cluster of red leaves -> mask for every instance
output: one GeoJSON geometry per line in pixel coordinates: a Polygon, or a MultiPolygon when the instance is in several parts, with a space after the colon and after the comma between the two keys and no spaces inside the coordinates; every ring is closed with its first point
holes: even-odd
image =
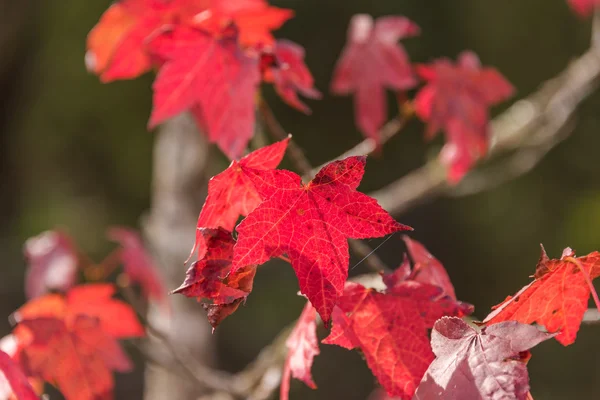
{"type": "MultiPolygon", "coordinates": [[[[117,339],[144,336],[144,331],[130,306],[112,298],[116,288],[109,284],[91,284],[74,287],[64,295],[56,294],[49,294],[30,301],[13,314],[13,319],[18,323],[13,332],[18,347],[12,357],[27,376],[47,382],[57,387],[67,399],[85,399],[110,398],[114,384],[112,371],[126,372],[132,368],[131,362],[118,344],[117,339]]],[[[22,390],[11,381],[12,391],[22,390]]]]}
{"type": "Polygon", "coordinates": [[[575,12],[582,16],[589,16],[596,8],[600,6],[600,0],[567,0],[569,4],[575,12]]]}
{"type": "Polygon", "coordinates": [[[316,99],[321,95],[313,86],[313,78],[303,62],[304,54],[302,47],[288,41],[275,41],[270,33],[294,15],[292,11],[269,6],[265,0],[123,0],[111,5],[88,36],[86,65],[106,83],[113,80],[134,78],[154,67],[160,68],[154,86],[154,105],[148,126],[153,127],[183,111],[190,110],[202,130],[233,160],[243,153],[254,130],[256,93],[261,79],[274,84],[277,91],[286,102],[304,112],[310,111],[299,99],[297,93],[316,99]]]}
{"type": "Polygon", "coordinates": [[[417,86],[417,75],[428,83],[419,92],[415,100],[415,108],[418,116],[428,124],[426,138],[430,139],[443,127],[446,132],[447,143],[440,156],[443,163],[449,167],[449,181],[458,182],[475,162],[486,154],[489,143],[488,120],[488,107],[507,99],[513,92],[512,86],[493,68],[482,68],[476,55],[470,52],[460,54],[457,66],[445,59],[437,60],[428,65],[417,66],[415,73],[404,49],[397,44],[399,39],[417,35],[420,29],[406,17],[381,17],[375,23],[369,15],[360,14],[353,17],[348,34],[348,42],[338,62],[332,84],[332,92],[339,94],[355,93],[355,117],[357,125],[366,136],[378,142],[380,130],[386,119],[387,110],[385,88],[401,92],[417,86]]]}

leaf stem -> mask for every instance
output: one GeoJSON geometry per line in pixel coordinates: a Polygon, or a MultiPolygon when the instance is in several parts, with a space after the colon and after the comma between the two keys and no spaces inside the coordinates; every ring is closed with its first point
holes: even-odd
{"type": "Polygon", "coordinates": [[[565,257],[564,260],[572,263],[576,265],[580,270],[590,290],[596,306],[600,310],[600,300],[596,291],[594,287],[591,279],[588,272],[584,268],[580,261],[573,257],[565,257]]]}

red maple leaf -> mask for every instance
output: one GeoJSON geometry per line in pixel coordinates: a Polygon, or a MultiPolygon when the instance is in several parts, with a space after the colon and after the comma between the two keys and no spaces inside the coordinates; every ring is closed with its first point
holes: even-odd
{"type": "Polygon", "coordinates": [[[571,249],[567,248],[560,259],[549,259],[542,246],[542,254],[536,268],[534,281],[524,287],[516,294],[493,308],[495,310],[485,318],[484,323],[491,324],[511,320],[528,324],[536,322],[544,326],[548,332],[558,332],[556,339],[565,346],[574,342],[588,304],[591,281],[600,275],[600,253],[594,251],[586,256],[576,258],[574,253],[571,249]]]}
{"type": "Polygon", "coordinates": [[[572,9],[580,15],[583,16],[588,16],[592,14],[596,7],[600,6],[600,0],[567,0],[572,9]]]}
{"type": "Polygon", "coordinates": [[[252,182],[247,175],[249,170],[267,170],[276,168],[282,159],[288,144],[289,137],[276,143],[256,150],[238,161],[233,160],[227,169],[210,179],[208,186],[208,194],[198,219],[195,243],[188,260],[196,250],[203,252],[203,235],[201,228],[221,228],[232,232],[240,216],[246,216],[259,205],[261,199],[252,182]]]}
{"type": "Polygon", "coordinates": [[[110,395],[114,384],[111,370],[128,371],[131,367],[131,363],[118,344],[115,338],[143,336],[144,332],[133,311],[127,304],[111,298],[115,288],[110,284],[80,285],[72,289],[65,296],[54,294],[44,296],[29,302],[15,312],[14,317],[18,324],[14,332],[18,339],[20,347],[19,359],[29,373],[57,386],[67,399],[95,399],[110,395]]]}
{"type": "Polygon", "coordinates": [[[316,309],[308,302],[307,302],[293,330],[287,340],[286,345],[288,352],[284,366],[280,389],[280,400],[286,400],[289,398],[290,378],[293,377],[302,381],[311,388],[316,389],[316,385],[313,380],[311,372],[314,357],[320,353],[316,331],[316,309]]]}
{"type": "Polygon", "coordinates": [[[11,395],[15,396],[17,400],[39,400],[39,399],[24,373],[16,362],[7,354],[4,351],[0,351],[0,396],[4,396],[3,398],[9,399],[11,395]]]}
{"type": "Polygon", "coordinates": [[[200,228],[198,232],[202,237],[203,246],[199,249],[199,260],[191,264],[186,274],[185,282],[171,293],[180,293],[188,297],[196,297],[199,301],[207,299],[210,303],[203,303],[203,307],[207,310],[209,321],[214,329],[221,323],[223,319],[235,312],[241,303],[245,300],[252,290],[253,282],[256,271],[256,265],[249,265],[232,272],[231,263],[235,241],[230,232],[221,228],[217,229],[200,228]]]}
{"type": "Polygon", "coordinates": [[[447,142],[440,155],[441,161],[449,166],[448,179],[453,182],[459,181],[478,159],[486,155],[489,144],[489,121],[488,108],[510,97],[514,90],[509,82],[493,68],[486,67],[482,68],[478,58],[473,52],[464,52],[459,55],[457,66],[447,59],[439,59],[430,64],[417,67],[417,73],[429,83],[416,95],[415,106],[417,115],[427,123],[426,138],[433,138],[440,129],[445,128],[447,142]]]}
{"type": "Polygon", "coordinates": [[[75,284],[77,276],[78,259],[77,250],[70,237],[64,233],[59,231],[46,231],[37,236],[30,238],[25,242],[24,249],[24,253],[28,264],[28,268],[26,278],[25,291],[28,298],[33,298],[41,296],[51,290],[67,291],[75,284]]]}
{"type": "Polygon", "coordinates": [[[257,60],[246,55],[239,48],[234,38],[228,36],[218,39],[194,29],[181,28],[160,36],[151,42],[153,53],[166,61],[162,66],[153,85],[154,93],[153,101],[154,105],[149,124],[152,127],[181,112],[191,108],[201,127],[207,134],[211,142],[215,142],[229,158],[234,159],[241,155],[253,133],[255,115],[255,95],[260,79],[260,75],[257,60]]]}
{"type": "Polygon", "coordinates": [[[328,322],[338,297],[343,293],[344,284],[347,278],[349,258],[347,238],[361,238],[380,237],[390,233],[411,228],[397,222],[370,197],[356,190],[364,173],[366,157],[350,157],[343,160],[330,163],[321,170],[311,182],[303,184],[299,175],[286,170],[250,170],[247,175],[255,186],[263,202],[237,226],[238,240],[235,246],[232,272],[248,265],[261,264],[286,252],[298,278],[301,292],[305,294],[324,320],[328,322]]]}
{"type": "Polygon", "coordinates": [[[166,297],[167,291],[163,283],[163,280],[151,256],[147,252],[141,238],[137,232],[131,229],[120,227],[114,227],[108,230],[108,237],[112,240],[118,242],[122,248],[118,251],[118,255],[124,267],[124,271],[130,281],[139,283],[146,298],[154,300],[168,309],[168,303],[166,297]]]}
{"type": "Polygon", "coordinates": [[[288,40],[278,40],[273,51],[262,54],[261,65],[263,72],[263,78],[266,82],[273,83],[277,92],[282,99],[291,106],[307,114],[311,112],[310,108],[299,99],[298,92],[307,98],[316,99],[321,99],[321,94],[318,90],[314,88],[314,80],[309,70],[304,62],[305,52],[303,47],[295,43],[288,40]]]}
{"type": "Polygon", "coordinates": [[[348,41],[337,64],[332,82],[331,89],[335,94],[348,94],[354,92],[355,116],[356,124],[366,136],[378,141],[378,131],[386,120],[387,110],[385,88],[396,90],[405,90],[413,87],[418,84],[405,50],[397,43],[399,39],[420,34],[418,26],[405,17],[391,16],[378,18],[375,24],[371,16],[364,14],[358,14],[352,18],[348,32],[348,41]]]}
{"type": "Polygon", "coordinates": [[[528,350],[553,336],[542,332],[532,326],[512,321],[491,325],[478,331],[459,318],[444,317],[435,323],[432,333],[431,343],[436,359],[432,362],[417,389],[413,400],[461,399],[505,399],[526,400],[529,389],[529,379],[525,361],[529,358],[528,350]]]}
{"type": "Polygon", "coordinates": [[[360,348],[370,368],[388,394],[405,399],[410,399],[423,375],[434,357],[429,344],[428,329],[432,328],[436,320],[443,316],[461,316],[472,312],[472,306],[456,301],[443,292],[441,288],[412,280],[398,281],[382,293],[355,283],[346,283],[345,291],[333,313],[333,327],[331,333],[322,343],[335,344],[348,349],[360,348]]]}

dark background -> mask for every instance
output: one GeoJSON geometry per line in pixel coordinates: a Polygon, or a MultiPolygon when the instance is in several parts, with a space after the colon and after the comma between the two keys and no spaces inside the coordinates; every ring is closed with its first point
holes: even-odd
{"type": "MultiPolygon", "coordinates": [[[[110,2],[105,0],[21,1],[0,0],[0,250],[2,269],[0,277],[0,314],[7,315],[24,302],[22,244],[26,238],[57,226],[65,227],[85,250],[98,260],[111,248],[104,235],[107,226],[115,224],[137,226],[140,215],[148,209],[151,172],[151,154],[154,135],[145,129],[151,106],[151,76],[105,85],[86,72],[83,61],[86,36],[110,2]]],[[[475,51],[485,64],[495,66],[517,87],[516,99],[534,91],[541,82],[554,76],[589,45],[590,21],[577,18],[563,0],[490,1],[472,0],[433,1],[383,0],[283,0],[272,3],[296,10],[296,17],[275,34],[305,45],[308,65],[316,77],[316,86],[326,93],[324,100],[308,102],[315,113],[308,117],[284,105],[269,88],[264,89],[268,100],[284,127],[291,132],[315,165],[333,157],[362,140],[352,118],[352,99],[327,95],[332,69],[344,43],[347,25],[352,15],[359,12],[375,15],[404,14],[422,26],[422,36],[404,41],[414,62],[425,62],[440,56],[454,57],[465,48],[475,51]]],[[[600,165],[597,154],[600,143],[600,94],[594,94],[580,107],[574,135],[552,151],[531,173],[486,193],[457,199],[437,199],[395,217],[416,229],[411,236],[423,242],[446,266],[460,298],[476,305],[476,315],[483,318],[491,307],[529,282],[539,255],[539,242],[544,244],[551,257],[559,257],[564,247],[571,246],[580,256],[600,247],[600,165]]],[[[304,301],[295,295],[297,284],[292,269],[276,262],[260,268],[254,291],[245,306],[224,322],[217,332],[221,368],[238,371],[286,325],[298,316],[304,301]]],[[[553,340],[536,347],[529,365],[535,399],[600,398],[600,358],[597,353],[599,326],[584,326],[575,344],[565,349],[553,340]]],[[[298,383],[292,385],[292,398],[319,399],[331,398],[366,399],[375,382],[358,353],[323,345],[313,371],[319,390],[313,391],[298,383]]],[[[374,190],[422,164],[442,142],[426,145],[422,139],[423,124],[415,121],[385,146],[382,158],[371,157],[361,190],[374,190]]],[[[398,234],[377,251],[391,265],[399,264],[404,249],[398,234]]],[[[119,388],[141,395],[141,376],[139,372],[118,378],[119,388]]],[[[0,325],[0,334],[9,332],[9,322],[0,325]]],[[[362,265],[351,272],[366,272],[362,265]]],[[[511,102],[494,109],[496,114],[511,102]]]]}

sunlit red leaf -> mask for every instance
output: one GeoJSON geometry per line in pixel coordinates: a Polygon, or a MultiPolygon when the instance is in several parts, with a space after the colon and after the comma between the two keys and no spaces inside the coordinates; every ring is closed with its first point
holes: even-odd
{"type": "Polygon", "coordinates": [[[493,68],[482,67],[477,56],[471,52],[464,52],[459,55],[457,65],[446,59],[438,59],[431,64],[417,67],[417,73],[429,83],[416,95],[415,104],[417,115],[427,123],[426,138],[433,138],[442,127],[446,133],[446,144],[440,155],[441,161],[449,167],[448,177],[451,182],[458,182],[478,159],[486,155],[489,144],[489,107],[510,97],[514,90],[509,82],[493,68]]]}
{"type": "Polygon", "coordinates": [[[312,377],[311,370],[314,357],[320,353],[316,331],[316,309],[308,302],[305,306],[293,330],[287,340],[286,345],[288,352],[284,366],[283,376],[280,388],[280,400],[287,400],[289,396],[290,382],[290,378],[293,377],[302,381],[311,388],[315,389],[316,385],[312,377]]]}
{"type": "Polygon", "coordinates": [[[255,115],[255,96],[260,78],[257,60],[246,55],[240,50],[234,38],[226,37],[219,39],[193,29],[179,28],[172,32],[164,34],[153,40],[151,46],[153,53],[165,61],[158,74],[153,86],[154,92],[153,101],[154,105],[149,124],[151,128],[167,119],[191,108],[200,125],[206,132],[210,141],[216,143],[229,158],[234,159],[241,155],[253,134],[255,115]]]}
{"type": "Polygon", "coordinates": [[[247,176],[247,170],[267,170],[276,168],[285,154],[289,138],[281,141],[254,151],[238,161],[234,160],[226,170],[210,179],[208,186],[208,194],[198,219],[195,243],[190,255],[190,259],[196,250],[203,248],[203,235],[201,228],[221,228],[232,232],[240,216],[246,216],[257,207],[261,200],[251,180],[247,176]]]}
{"type": "Polygon", "coordinates": [[[390,287],[384,292],[368,289],[359,284],[349,282],[333,313],[333,327],[331,333],[322,343],[335,344],[348,349],[357,348],[361,350],[372,372],[389,395],[407,399],[411,398],[418,384],[434,357],[429,344],[428,329],[432,328],[436,320],[443,316],[461,316],[472,312],[472,306],[456,301],[442,291],[439,287],[410,280],[396,282],[395,286],[390,287]]]}
{"type": "Polygon", "coordinates": [[[303,47],[293,42],[286,40],[277,40],[273,53],[265,53],[261,61],[263,68],[264,81],[273,83],[277,92],[282,99],[290,105],[303,112],[308,114],[312,111],[299,99],[298,94],[299,93],[308,98],[315,99],[321,98],[321,94],[318,90],[314,88],[314,80],[309,70],[304,62],[305,53],[303,47]]]}
{"type": "Polygon", "coordinates": [[[17,400],[37,400],[39,399],[19,365],[6,353],[0,350],[0,397],[7,399],[13,394],[17,400]]]}
{"type": "Polygon", "coordinates": [[[113,227],[108,232],[109,239],[119,242],[122,248],[119,251],[119,257],[124,266],[124,272],[132,282],[139,283],[146,298],[151,299],[165,306],[169,306],[166,298],[167,290],[163,284],[163,280],[155,264],[150,255],[145,248],[141,238],[137,232],[130,229],[119,227],[113,227]]]}
{"type": "Polygon", "coordinates": [[[397,222],[370,197],[356,190],[364,173],[366,157],[350,157],[329,164],[322,169],[310,183],[303,184],[299,175],[286,170],[250,170],[248,176],[264,201],[237,226],[238,241],[235,246],[232,273],[248,265],[261,264],[272,258],[286,253],[290,259],[299,281],[301,292],[305,294],[324,320],[328,322],[338,297],[342,294],[348,271],[349,256],[347,238],[361,238],[380,237],[396,231],[412,229],[397,222]]]}
{"type": "Polygon", "coordinates": [[[337,64],[331,86],[332,91],[337,94],[345,94],[354,93],[355,113],[356,124],[366,136],[379,141],[378,132],[386,120],[387,112],[387,105],[385,89],[400,90],[410,89],[418,83],[413,71],[408,56],[403,48],[397,43],[400,39],[417,35],[419,31],[418,26],[405,17],[391,16],[378,18],[374,23],[372,16],[364,14],[358,14],[352,18],[348,32],[347,43],[337,64]]]}
{"type": "Polygon", "coordinates": [[[217,229],[200,228],[198,231],[203,244],[197,261],[191,264],[186,274],[185,282],[172,293],[179,293],[189,297],[196,297],[198,301],[209,300],[208,304],[202,304],[208,313],[208,320],[215,329],[223,319],[232,314],[247,297],[252,290],[253,282],[256,271],[256,265],[250,265],[233,272],[231,264],[235,241],[230,232],[221,228],[217,229]]]}
{"type": "Polygon", "coordinates": [[[435,323],[432,333],[431,344],[436,357],[429,367],[415,394],[414,400],[461,399],[508,399],[523,400],[528,398],[529,380],[526,364],[521,358],[522,353],[553,336],[542,332],[532,326],[511,321],[488,326],[478,331],[459,318],[444,317],[435,323]]]}
{"type": "Polygon", "coordinates": [[[600,6],[600,0],[567,0],[572,9],[582,16],[587,16],[591,15],[595,8],[600,6]]]}
{"type": "Polygon", "coordinates": [[[78,260],[77,251],[71,239],[65,233],[58,231],[46,231],[37,236],[31,238],[26,241],[24,247],[24,252],[28,265],[25,291],[28,298],[33,298],[41,296],[51,290],[65,291],[72,287],[76,282],[77,274],[78,260]]]}
{"type": "Polygon", "coordinates": [[[489,325],[510,320],[528,324],[533,323],[538,323],[544,326],[548,332],[558,332],[556,339],[565,346],[574,342],[590,298],[590,288],[582,272],[586,272],[592,280],[600,276],[600,253],[594,252],[582,257],[576,257],[571,249],[565,249],[561,258],[550,260],[542,247],[542,255],[536,268],[535,279],[513,296],[509,296],[504,302],[494,307],[494,311],[483,321],[489,325]]]}

